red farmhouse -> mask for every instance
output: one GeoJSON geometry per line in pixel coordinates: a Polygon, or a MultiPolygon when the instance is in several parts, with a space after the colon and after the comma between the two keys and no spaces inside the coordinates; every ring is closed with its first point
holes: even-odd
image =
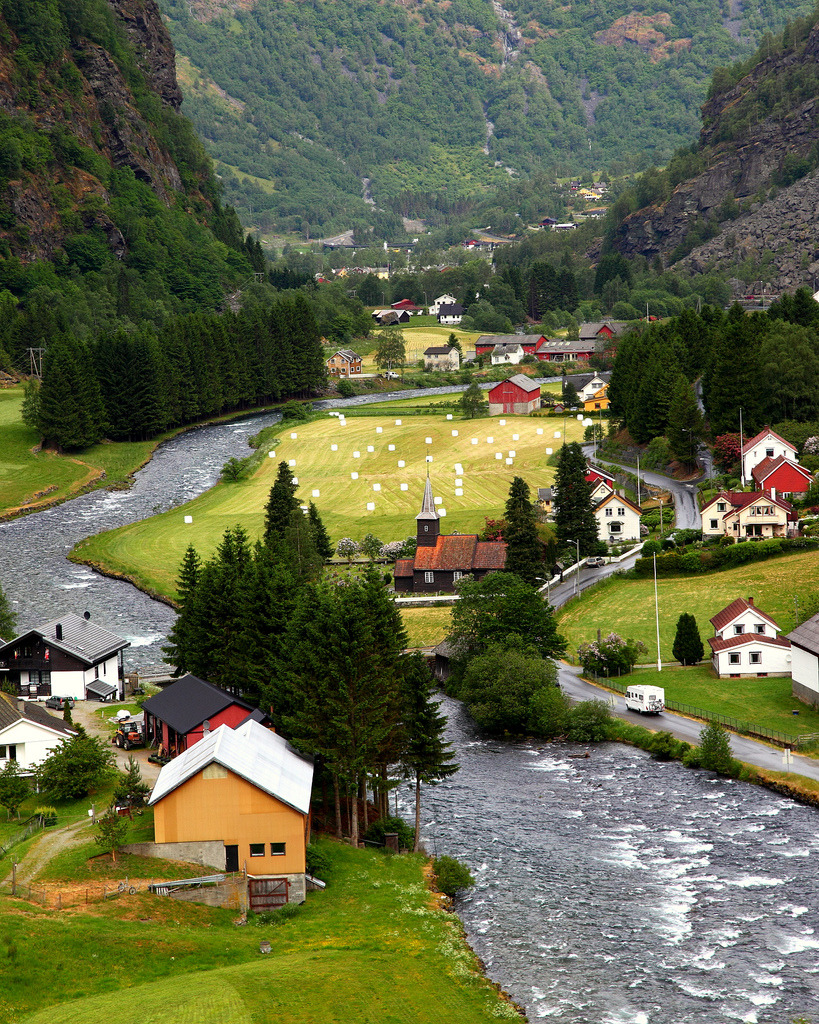
{"type": "Polygon", "coordinates": [[[810,472],[796,463],[782,456],[775,458],[767,457],[752,468],[752,477],[760,490],[766,490],[785,497],[801,496],[810,490],[813,480],[810,472]]]}
{"type": "Polygon", "coordinates": [[[518,374],[492,387],[488,393],[490,415],[507,414],[526,415],[540,407],[541,396],[540,385],[523,374],[518,374]]]}
{"type": "Polygon", "coordinates": [[[519,345],[523,348],[525,355],[535,355],[539,346],[547,340],[543,334],[536,335],[482,335],[476,341],[476,356],[489,355],[496,345],[510,344],[519,345]]]}
{"type": "Polygon", "coordinates": [[[143,705],[145,716],[145,735],[149,744],[158,746],[161,753],[174,757],[195,744],[207,733],[224,724],[234,729],[251,717],[265,724],[267,719],[258,709],[231,693],[190,674],[186,674],[159,693],[146,700],[143,705]]]}

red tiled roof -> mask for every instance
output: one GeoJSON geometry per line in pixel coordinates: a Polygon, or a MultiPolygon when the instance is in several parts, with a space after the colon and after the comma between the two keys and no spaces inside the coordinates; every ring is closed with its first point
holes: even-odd
{"type": "Polygon", "coordinates": [[[708,642],[713,652],[717,653],[745,645],[751,645],[762,644],[787,648],[791,647],[790,641],[780,637],[770,637],[762,634],[747,633],[725,639],[716,637],[708,638],[708,642]]]}
{"type": "Polygon", "coordinates": [[[474,557],[473,568],[478,569],[504,569],[506,561],[506,542],[478,542],[474,557]]]}
{"type": "Polygon", "coordinates": [[[787,513],[790,520],[795,518],[793,506],[785,500],[779,497],[775,498],[766,490],[751,492],[738,492],[724,491],[720,492],[703,507],[703,512],[719,500],[724,500],[732,506],[724,515],[724,518],[758,501],[764,500],[781,508],[787,513]]]}
{"type": "Polygon", "coordinates": [[[399,559],[396,560],[393,574],[394,578],[413,577],[413,559],[399,559]]]}
{"type": "Polygon", "coordinates": [[[770,436],[776,439],[794,451],[797,450],[795,446],[788,442],[774,431],[770,427],[766,425],[763,430],[744,444],[741,451],[743,455],[749,451],[757,444],[766,437],[770,436]]]}
{"type": "Polygon", "coordinates": [[[714,627],[715,631],[719,632],[745,611],[752,608],[755,613],[778,629],[778,624],[769,616],[751,602],[739,597],[709,620],[714,627]]]}
{"type": "Polygon", "coordinates": [[[761,486],[763,486],[765,479],[774,473],[775,471],[783,466],[787,466],[792,470],[801,474],[805,477],[807,481],[812,482],[812,476],[810,472],[792,460],[787,459],[783,456],[779,456],[774,459],[767,457],[752,468],[752,478],[761,486]]]}
{"type": "Polygon", "coordinates": [[[419,546],[416,551],[414,565],[416,571],[431,571],[435,570],[468,572],[473,566],[474,555],[477,542],[477,535],[442,535],[437,538],[435,547],[419,546]]]}

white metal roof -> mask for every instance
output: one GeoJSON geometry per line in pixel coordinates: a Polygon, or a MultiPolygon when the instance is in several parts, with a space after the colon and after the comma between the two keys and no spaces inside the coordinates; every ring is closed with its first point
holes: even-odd
{"type": "Polygon", "coordinates": [[[284,739],[250,719],[235,730],[226,725],[221,725],[162,768],[148,803],[152,806],[201,771],[209,764],[215,762],[284,803],[303,813],[309,812],[312,783],[313,764],[301,755],[284,739]]]}

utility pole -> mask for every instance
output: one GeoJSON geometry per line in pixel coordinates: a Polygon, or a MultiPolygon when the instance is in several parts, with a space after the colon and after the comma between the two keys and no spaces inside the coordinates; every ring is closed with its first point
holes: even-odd
{"type": "Polygon", "coordinates": [[[30,359],[30,371],[32,376],[42,381],[42,363],[45,347],[39,347],[27,349],[30,359]]]}
{"type": "Polygon", "coordinates": [[[746,484],[743,449],[744,445],[743,440],[743,427],[742,410],[741,406],[739,410],[740,428],[740,450],[741,472],[741,483],[744,491],[746,484]]]}

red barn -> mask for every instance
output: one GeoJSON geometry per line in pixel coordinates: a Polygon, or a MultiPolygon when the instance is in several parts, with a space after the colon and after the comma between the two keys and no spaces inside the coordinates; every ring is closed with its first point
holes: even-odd
{"type": "Polygon", "coordinates": [[[813,481],[811,473],[800,465],[780,455],[776,458],[767,457],[752,468],[752,478],[759,488],[786,497],[802,496],[810,489],[813,481]]]}
{"type": "Polygon", "coordinates": [[[488,394],[490,415],[507,414],[526,415],[540,407],[541,395],[540,385],[535,382],[530,378],[522,374],[517,374],[512,377],[496,385],[490,389],[488,394]]]}
{"type": "Polygon", "coordinates": [[[233,694],[193,675],[186,674],[159,693],[146,700],[143,705],[145,716],[145,735],[149,744],[158,746],[161,753],[175,757],[202,739],[205,734],[225,724],[234,729],[251,717],[266,724],[267,718],[252,705],[233,694]]]}
{"type": "Polygon", "coordinates": [[[489,355],[496,345],[520,345],[526,355],[535,355],[539,345],[547,340],[543,334],[529,335],[517,334],[513,335],[482,335],[476,341],[476,356],[489,355]]]}

